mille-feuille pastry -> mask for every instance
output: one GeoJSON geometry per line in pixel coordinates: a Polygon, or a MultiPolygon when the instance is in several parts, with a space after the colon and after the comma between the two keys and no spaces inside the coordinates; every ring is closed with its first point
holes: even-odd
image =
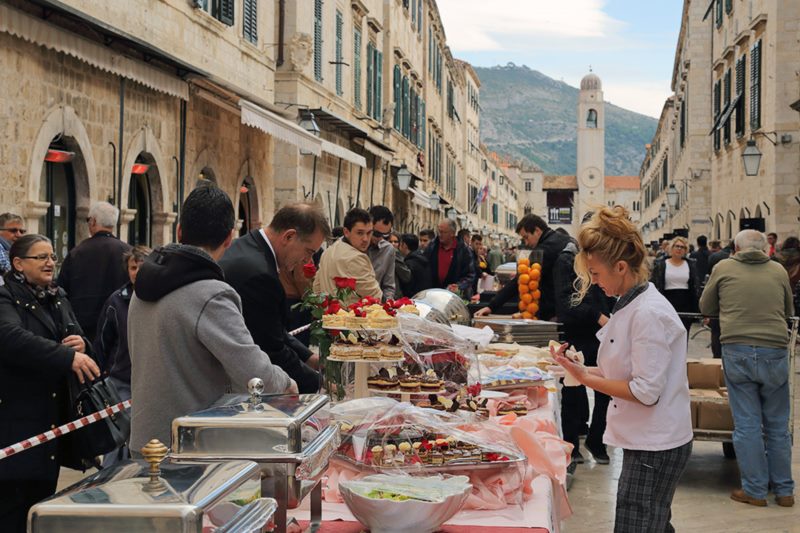
{"type": "Polygon", "coordinates": [[[404,353],[402,346],[385,344],[381,346],[381,356],[383,359],[398,360],[403,359],[404,353]]]}

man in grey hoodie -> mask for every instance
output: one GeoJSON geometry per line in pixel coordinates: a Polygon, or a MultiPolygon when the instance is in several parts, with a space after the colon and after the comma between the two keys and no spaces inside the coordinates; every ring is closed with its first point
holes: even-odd
{"type": "Polygon", "coordinates": [[[240,299],[235,290],[225,282],[223,271],[217,263],[231,243],[234,224],[234,210],[229,197],[217,187],[202,187],[191,192],[183,204],[177,233],[180,244],[170,244],[153,252],[140,269],[128,316],[129,346],[132,368],[132,428],[129,448],[135,453],[151,439],[156,438],[169,445],[172,419],[206,408],[226,392],[246,392],[247,381],[256,376],[264,380],[266,393],[297,393],[297,386],[253,341],[242,316],[240,299]]]}

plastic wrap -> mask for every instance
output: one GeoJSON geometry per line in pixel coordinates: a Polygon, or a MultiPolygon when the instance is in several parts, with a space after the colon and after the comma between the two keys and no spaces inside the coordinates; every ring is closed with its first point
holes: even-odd
{"type": "Polygon", "coordinates": [[[342,485],[359,495],[370,498],[404,501],[409,499],[430,502],[441,502],[448,498],[462,493],[471,487],[468,476],[449,476],[437,475],[421,477],[398,475],[377,474],[356,480],[348,481],[342,485]]]}

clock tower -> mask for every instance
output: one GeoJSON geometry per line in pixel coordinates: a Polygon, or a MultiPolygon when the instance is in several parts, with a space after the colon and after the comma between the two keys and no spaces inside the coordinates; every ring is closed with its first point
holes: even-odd
{"type": "Polygon", "coordinates": [[[591,72],[581,80],[577,113],[578,117],[577,140],[577,164],[576,173],[578,189],[578,200],[574,206],[574,223],[580,225],[583,217],[586,213],[606,204],[604,185],[605,180],[604,157],[605,153],[604,142],[605,113],[601,79],[595,74],[591,72]]]}

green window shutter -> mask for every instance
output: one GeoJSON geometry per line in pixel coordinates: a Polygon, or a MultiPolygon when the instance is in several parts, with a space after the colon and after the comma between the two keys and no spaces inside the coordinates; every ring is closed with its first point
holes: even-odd
{"type": "MultiPolygon", "coordinates": [[[[730,67],[725,73],[724,78],[723,89],[724,107],[727,109],[731,102],[732,90],[732,75],[730,67]]],[[[730,143],[731,139],[730,116],[729,114],[727,119],[723,125],[723,140],[726,145],[730,143]]]]}
{"type": "Polygon", "coordinates": [[[404,76],[402,80],[402,94],[403,104],[402,127],[403,137],[409,138],[410,120],[409,85],[409,81],[407,76],[404,76]]]}
{"type": "Polygon", "coordinates": [[[354,88],[354,108],[361,110],[361,87],[362,83],[361,60],[361,50],[362,46],[361,35],[361,30],[357,28],[354,31],[354,88]]]}
{"type": "Polygon", "coordinates": [[[744,55],[736,61],[736,94],[738,98],[735,110],[735,132],[737,137],[743,136],[745,131],[745,118],[744,114],[745,104],[745,100],[744,96],[745,90],[745,76],[746,56],[744,55]]]}
{"type": "Polygon", "coordinates": [[[422,0],[418,0],[418,23],[417,27],[418,33],[422,34],[423,20],[423,4],[422,0]]]}
{"type": "Polygon", "coordinates": [[[756,42],[751,50],[751,72],[750,76],[751,80],[750,97],[750,126],[752,132],[761,128],[761,123],[761,40],[756,42]]]}
{"type": "Polygon", "coordinates": [[[383,53],[377,50],[374,51],[375,57],[375,63],[374,67],[375,77],[374,102],[374,112],[373,116],[377,121],[382,121],[383,110],[382,105],[382,91],[383,53]]]}
{"type": "Polygon", "coordinates": [[[366,112],[368,116],[372,116],[373,102],[374,97],[373,96],[373,50],[374,48],[371,42],[368,42],[367,51],[367,58],[366,65],[367,63],[366,105],[366,112]]]}
{"type": "Polygon", "coordinates": [[[243,36],[249,43],[257,44],[258,38],[258,32],[257,25],[258,21],[257,12],[257,0],[244,0],[243,7],[243,36]]]}
{"type": "MultiPolygon", "coordinates": [[[[713,109],[714,113],[714,117],[715,123],[720,116],[721,108],[721,84],[719,80],[714,83],[713,109]]],[[[719,151],[720,147],[720,133],[719,128],[716,128],[713,134],[714,136],[714,149],[719,151]]]]}
{"type": "Polygon", "coordinates": [[[212,4],[212,7],[216,7],[216,13],[212,13],[219,21],[229,26],[233,26],[234,24],[235,9],[234,8],[235,0],[216,0],[215,4],[212,4]]]}
{"type": "Polygon", "coordinates": [[[721,27],[723,20],[723,0],[716,0],[716,13],[715,22],[717,28],[721,27]]]}
{"type": "Polygon", "coordinates": [[[415,0],[411,0],[411,24],[412,30],[414,30],[416,25],[417,15],[417,1],[415,0]]]}
{"type": "Polygon", "coordinates": [[[400,132],[402,125],[402,109],[401,86],[401,71],[399,65],[395,65],[393,72],[393,101],[395,106],[394,113],[394,128],[400,132]]]}
{"type": "Polygon", "coordinates": [[[725,0],[725,11],[728,15],[729,14],[732,12],[733,8],[733,1],[731,0],[725,0]]]}
{"type": "Polygon", "coordinates": [[[343,96],[343,64],[343,17],[340,11],[336,10],[335,59],[335,82],[336,92],[338,96],[343,96]]]}
{"type": "Polygon", "coordinates": [[[315,0],[314,15],[314,74],[316,81],[323,81],[322,62],[322,52],[323,42],[322,35],[323,31],[322,20],[322,0],[315,0]]]}
{"type": "Polygon", "coordinates": [[[426,145],[427,126],[426,107],[425,101],[421,99],[421,138],[419,146],[423,150],[426,145]]]}

